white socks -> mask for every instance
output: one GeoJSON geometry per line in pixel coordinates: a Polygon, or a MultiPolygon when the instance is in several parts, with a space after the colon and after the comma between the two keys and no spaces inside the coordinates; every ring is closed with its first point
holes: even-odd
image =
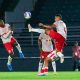
{"type": "Polygon", "coordinates": [[[64,56],[61,52],[57,52],[57,54],[60,58],[64,58],[64,56]]]}
{"type": "Polygon", "coordinates": [[[60,58],[60,63],[63,63],[64,61],[64,56],[61,52],[57,52],[57,54],[60,58]]]}
{"type": "Polygon", "coordinates": [[[28,23],[28,28],[29,32],[34,32],[41,33],[45,33],[45,30],[44,29],[36,28],[38,29],[34,28],[31,28],[33,27],[29,24],[28,23]]]}
{"type": "Polygon", "coordinates": [[[52,63],[53,71],[56,72],[56,65],[55,61],[53,62],[52,63]]]}
{"type": "Polygon", "coordinates": [[[7,64],[11,64],[12,60],[11,56],[8,56],[8,60],[7,64]]]}
{"type": "MultiPolygon", "coordinates": [[[[44,63],[39,62],[38,72],[40,72],[42,70],[43,64],[44,63]]],[[[56,72],[56,65],[55,61],[53,62],[52,63],[52,67],[54,72],[56,72]]]]}
{"type": "Polygon", "coordinates": [[[32,32],[44,33],[45,33],[45,30],[43,29],[38,29],[40,28],[36,29],[32,28],[31,31],[32,32]]]}
{"type": "Polygon", "coordinates": [[[19,53],[23,53],[22,52],[19,42],[18,45],[16,47],[19,52],[19,53]]]}
{"type": "Polygon", "coordinates": [[[38,72],[40,72],[43,66],[43,63],[39,62],[38,72]]]}

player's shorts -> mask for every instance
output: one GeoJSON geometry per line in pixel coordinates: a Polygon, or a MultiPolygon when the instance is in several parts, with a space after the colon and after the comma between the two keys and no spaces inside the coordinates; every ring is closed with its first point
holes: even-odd
{"type": "Polygon", "coordinates": [[[51,52],[47,52],[44,51],[40,52],[40,58],[44,60],[51,52]]]}
{"type": "Polygon", "coordinates": [[[55,40],[55,49],[61,52],[62,51],[63,51],[65,40],[65,38],[61,35],[53,30],[51,30],[49,34],[50,37],[55,40]]]}
{"type": "Polygon", "coordinates": [[[16,40],[13,36],[11,39],[11,44],[13,45],[16,41],[16,40]]]}
{"type": "Polygon", "coordinates": [[[55,58],[56,59],[57,58],[56,51],[54,49],[47,57],[51,58],[51,59],[55,58]]]}
{"type": "Polygon", "coordinates": [[[11,42],[4,43],[4,45],[8,53],[11,54],[13,53],[13,44],[14,44],[16,40],[13,36],[11,39],[11,42]]]}

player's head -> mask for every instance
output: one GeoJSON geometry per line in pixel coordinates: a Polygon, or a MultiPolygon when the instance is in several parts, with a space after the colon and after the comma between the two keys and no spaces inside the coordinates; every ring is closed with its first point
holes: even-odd
{"type": "Polygon", "coordinates": [[[1,18],[0,23],[0,27],[4,27],[4,22],[1,18]]]}
{"type": "Polygon", "coordinates": [[[57,14],[56,16],[55,14],[55,21],[63,20],[62,19],[62,18],[61,14],[57,14]]]}
{"type": "Polygon", "coordinates": [[[77,46],[78,46],[78,42],[76,41],[74,45],[77,46]]]}

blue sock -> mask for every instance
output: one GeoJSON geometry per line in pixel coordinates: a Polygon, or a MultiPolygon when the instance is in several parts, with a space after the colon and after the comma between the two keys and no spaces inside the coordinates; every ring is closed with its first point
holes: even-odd
{"type": "Polygon", "coordinates": [[[9,71],[13,71],[12,65],[11,64],[7,64],[7,67],[9,71]]]}
{"type": "Polygon", "coordinates": [[[23,53],[19,53],[20,58],[24,58],[24,54],[23,53]]]}

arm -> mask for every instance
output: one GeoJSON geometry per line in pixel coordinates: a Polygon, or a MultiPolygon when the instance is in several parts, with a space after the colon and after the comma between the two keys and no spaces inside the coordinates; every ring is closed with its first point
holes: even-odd
{"type": "Polygon", "coordinates": [[[38,39],[38,42],[39,50],[42,51],[42,43],[41,39],[38,39]]]}
{"type": "Polygon", "coordinates": [[[56,25],[55,24],[51,25],[45,25],[41,23],[39,23],[39,26],[49,29],[52,29],[56,27],[56,25]]]}

